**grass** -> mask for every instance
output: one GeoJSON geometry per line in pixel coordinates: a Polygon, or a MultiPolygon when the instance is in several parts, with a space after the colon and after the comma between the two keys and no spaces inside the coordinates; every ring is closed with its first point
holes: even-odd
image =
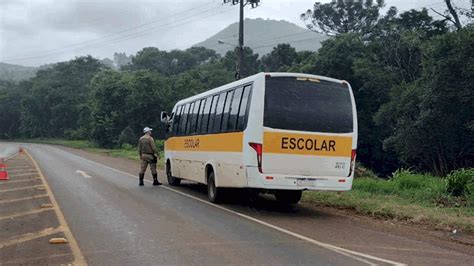
{"type": "Polygon", "coordinates": [[[388,180],[362,177],[354,180],[352,191],[342,193],[310,191],[303,194],[303,202],[344,209],[350,209],[360,214],[385,219],[392,219],[428,225],[438,229],[448,230],[457,229],[466,232],[474,233],[474,202],[468,197],[454,197],[449,195],[446,190],[446,183],[444,179],[422,174],[413,173],[409,171],[400,171],[395,173],[393,178],[388,180]]]}
{"type": "MultiPolygon", "coordinates": [[[[73,140],[51,139],[35,139],[31,140],[25,140],[25,142],[40,143],[58,145],[84,150],[92,152],[104,154],[109,156],[129,159],[133,160],[138,161],[140,160],[138,155],[137,148],[130,145],[126,145],[122,148],[107,149],[101,148],[89,141],[85,140],[73,140]]],[[[160,159],[158,162],[157,167],[160,169],[164,169],[164,154],[162,150],[162,141],[157,141],[157,147],[160,151],[160,159]]]]}

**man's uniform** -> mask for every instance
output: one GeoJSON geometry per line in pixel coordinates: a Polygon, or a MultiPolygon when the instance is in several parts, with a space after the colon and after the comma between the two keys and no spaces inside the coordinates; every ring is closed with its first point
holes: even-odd
{"type": "Polygon", "coordinates": [[[149,164],[151,170],[154,181],[153,185],[160,185],[157,178],[157,173],[156,169],[158,154],[153,137],[146,133],[152,130],[148,128],[149,130],[139,139],[138,148],[139,153],[141,160],[141,168],[139,174],[140,181],[139,185],[143,185],[143,181],[145,172],[149,164]]]}

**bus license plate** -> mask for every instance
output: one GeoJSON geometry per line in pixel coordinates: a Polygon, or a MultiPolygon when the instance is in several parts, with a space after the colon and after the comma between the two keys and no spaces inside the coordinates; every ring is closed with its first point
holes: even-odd
{"type": "Polygon", "coordinates": [[[316,186],[316,180],[310,179],[298,179],[297,181],[297,185],[300,186],[316,186]]]}

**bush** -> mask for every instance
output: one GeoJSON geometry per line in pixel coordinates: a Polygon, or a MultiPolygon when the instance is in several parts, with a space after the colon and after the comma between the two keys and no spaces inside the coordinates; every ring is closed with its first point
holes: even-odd
{"type": "Polygon", "coordinates": [[[359,178],[363,177],[366,178],[370,178],[377,179],[378,177],[373,171],[363,166],[361,163],[357,162],[356,161],[354,172],[354,176],[355,178],[359,178]]]}
{"type": "Polygon", "coordinates": [[[125,144],[122,144],[121,148],[125,150],[136,150],[137,148],[127,143],[123,143],[125,144]]]}
{"type": "Polygon", "coordinates": [[[163,140],[157,139],[159,140],[155,140],[156,147],[159,152],[165,151],[164,150],[164,145],[165,141],[163,140]]]}
{"type": "Polygon", "coordinates": [[[85,128],[81,127],[81,128],[75,130],[71,129],[66,129],[63,134],[65,139],[68,140],[75,140],[86,139],[87,137],[87,131],[85,128]]]}
{"type": "Polygon", "coordinates": [[[118,141],[118,143],[119,147],[123,147],[124,144],[127,144],[132,145],[137,142],[137,139],[132,129],[128,126],[120,133],[120,135],[118,141]]]}
{"type": "Polygon", "coordinates": [[[459,169],[451,172],[446,178],[446,188],[447,192],[453,196],[468,196],[474,194],[474,191],[472,190],[474,182],[474,168],[470,168],[468,169],[459,169]]]}

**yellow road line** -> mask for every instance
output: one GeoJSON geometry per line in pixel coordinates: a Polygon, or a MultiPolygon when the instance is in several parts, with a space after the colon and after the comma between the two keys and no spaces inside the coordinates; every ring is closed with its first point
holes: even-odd
{"type": "Polygon", "coordinates": [[[0,221],[2,220],[9,219],[13,219],[19,217],[35,214],[48,211],[55,210],[52,208],[48,208],[50,209],[37,209],[29,211],[17,213],[10,215],[4,216],[0,216],[0,221]]]}
{"type": "Polygon", "coordinates": [[[0,242],[0,249],[3,248],[18,244],[32,240],[50,235],[62,232],[62,229],[59,227],[54,229],[52,228],[48,228],[37,232],[24,234],[19,236],[16,236],[13,238],[0,242]]]}
{"type": "Polygon", "coordinates": [[[32,186],[28,186],[19,188],[15,188],[9,189],[0,190],[0,193],[16,191],[31,189],[42,187],[44,187],[44,185],[36,185],[32,186]]]}
{"type": "Polygon", "coordinates": [[[73,264],[78,265],[88,265],[80,249],[76,240],[73,235],[61,210],[48,184],[46,179],[43,174],[37,163],[26,149],[23,150],[33,163],[39,174],[39,175],[43,182],[47,192],[54,207],[53,207],[58,217],[59,223],[60,221],[61,226],[64,230],[65,235],[69,242],[74,258],[73,264]]]}
{"type": "Polygon", "coordinates": [[[11,203],[21,201],[30,200],[40,198],[48,197],[48,194],[40,194],[42,195],[38,195],[29,197],[19,198],[4,200],[0,200],[0,204],[7,203],[11,203]]]}

